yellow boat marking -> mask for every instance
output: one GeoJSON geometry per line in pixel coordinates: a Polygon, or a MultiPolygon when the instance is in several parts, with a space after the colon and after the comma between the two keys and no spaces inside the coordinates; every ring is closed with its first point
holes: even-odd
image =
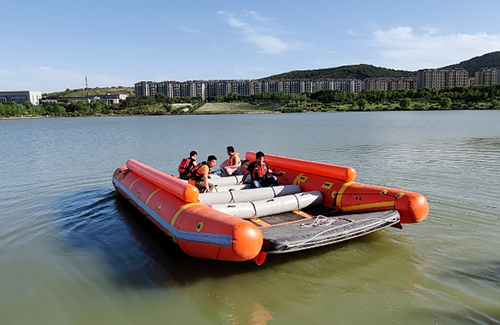
{"type": "Polygon", "coordinates": [[[204,223],[205,222],[200,222],[197,226],[197,232],[199,232],[203,229],[204,223]]]}
{"type": "Polygon", "coordinates": [[[297,210],[294,210],[293,213],[297,214],[307,219],[313,218],[313,216],[307,213],[300,210],[301,211],[297,210]]]}
{"type": "Polygon", "coordinates": [[[395,203],[395,201],[387,201],[383,202],[380,202],[364,204],[359,205],[349,206],[342,208],[342,211],[348,211],[361,210],[373,208],[380,208],[385,207],[387,208],[394,207],[395,203]]]}
{"type": "Polygon", "coordinates": [[[331,189],[331,187],[335,184],[331,182],[324,182],[322,186],[322,188],[327,189],[331,189]]]}
{"type": "Polygon", "coordinates": [[[272,225],[265,222],[258,218],[251,218],[250,220],[254,222],[263,227],[269,227],[272,225]]]}
{"type": "Polygon", "coordinates": [[[303,175],[305,174],[303,173],[301,173],[298,175],[297,176],[292,183],[292,184],[296,185],[300,185],[300,183],[305,182],[307,181],[308,177],[303,175]]]}
{"type": "Polygon", "coordinates": [[[160,192],[161,188],[159,188],[157,189],[150,194],[145,203],[147,204],[145,205],[148,205],[150,200],[154,194],[156,194],[159,190],[160,192]]]}
{"type": "Polygon", "coordinates": [[[140,176],[139,178],[138,178],[131,183],[128,189],[131,191],[133,185],[138,181],[142,179],[140,176]]]}
{"type": "Polygon", "coordinates": [[[181,207],[175,214],[172,219],[170,223],[172,225],[174,225],[175,222],[177,217],[185,210],[190,207],[196,205],[202,205],[202,204],[198,202],[193,202],[195,203],[189,203],[182,206],[181,207]]]}
{"type": "Polygon", "coordinates": [[[337,197],[336,206],[337,204],[338,208],[342,210],[341,207],[341,202],[342,196],[344,192],[348,187],[354,183],[355,182],[351,182],[353,181],[345,183],[339,191],[337,197]]]}

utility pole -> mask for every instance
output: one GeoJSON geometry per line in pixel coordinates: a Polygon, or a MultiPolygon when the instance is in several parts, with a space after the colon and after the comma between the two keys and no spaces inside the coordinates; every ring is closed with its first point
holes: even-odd
{"type": "Polygon", "coordinates": [[[87,93],[87,102],[89,102],[88,86],[87,81],[87,76],[85,76],[86,91],[87,93]]]}

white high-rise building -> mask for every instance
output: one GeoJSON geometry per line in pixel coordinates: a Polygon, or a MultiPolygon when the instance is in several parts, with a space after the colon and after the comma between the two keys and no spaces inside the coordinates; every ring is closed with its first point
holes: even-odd
{"type": "Polygon", "coordinates": [[[22,104],[27,101],[34,105],[38,105],[39,104],[42,97],[42,96],[41,92],[37,91],[5,91],[1,92],[0,90],[0,103],[9,102],[15,102],[19,104],[22,104]]]}

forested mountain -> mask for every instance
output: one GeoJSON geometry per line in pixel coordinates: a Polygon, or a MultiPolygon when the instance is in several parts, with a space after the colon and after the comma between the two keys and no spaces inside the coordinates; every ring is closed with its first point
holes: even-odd
{"type": "Polygon", "coordinates": [[[351,65],[332,68],[309,70],[298,70],[262,78],[263,80],[272,79],[305,79],[316,80],[326,78],[346,78],[350,77],[358,79],[363,79],[371,77],[416,77],[416,72],[412,71],[388,69],[366,64],[361,64],[359,65],[351,65]]]}
{"type": "MultiPolygon", "coordinates": [[[[385,68],[364,64],[358,65],[351,65],[332,68],[309,70],[297,70],[262,78],[263,80],[274,79],[305,79],[316,80],[324,78],[345,78],[350,77],[358,79],[363,79],[371,77],[415,77],[418,73],[415,71],[397,70],[385,68]]],[[[474,76],[474,73],[484,68],[496,67],[500,67],[500,51],[496,51],[461,62],[457,64],[446,66],[441,68],[462,68],[468,71],[470,76],[474,76]]]]}
{"type": "Polygon", "coordinates": [[[461,62],[457,64],[447,66],[442,68],[462,68],[468,71],[470,76],[474,76],[474,73],[484,68],[493,68],[500,67],[500,51],[495,51],[497,52],[492,52],[481,56],[475,57],[469,60],[461,62]]]}

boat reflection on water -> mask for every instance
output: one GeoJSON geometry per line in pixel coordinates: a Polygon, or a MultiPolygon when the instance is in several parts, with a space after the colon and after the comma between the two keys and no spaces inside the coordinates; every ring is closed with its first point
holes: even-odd
{"type": "MultiPolygon", "coordinates": [[[[232,277],[242,276],[246,273],[257,272],[262,268],[251,262],[236,263],[199,259],[188,256],[160,230],[135,209],[121,195],[115,195],[113,201],[116,208],[117,216],[128,228],[129,239],[133,241],[125,253],[118,249],[107,258],[116,276],[121,282],[136,286],[138,277],[152,279],[161,288],[167,288],[175,290],[178,297],[188,304],[196,305],[197,310],[204,310],[203,315],[214,321],[220,321],[221,315],[229,321],[236,324],[264,324],[273,319],[270,311],[263,306],[259,300],[264,300],[264,297],[257,297],[243,293],[239,284],[226,280],[232,277]],[[116,264],[116,255],[126,254],[127,267],[123,263],[116,264]],[[128,267],[136,272],[123,272],[128,267]]],[[[151,281],[144,281],[149,288],[151,281]]],[[[275,263],[268,263],[270,267],[275,263]]],[[[127,237],[121,240],[126,241],[127,237]]]]}
{"type": "MultiPolygon", "coordinates": [[[[109,278],[118,291],[136,290],[140,292],[146,290],[153,292],[171,291],[178,300],[202,313],[204,317],[215,322],[220,322],[221,317],[229,321],[244,324],[263,324],[272,318],[271,313],[265,306],[262,296],[242,290],[242,285],[248,284],[246,274],[267,270],[251,262],[237,263],[198,259],[188,256],[167,236],[146,218],[118,193],[104,189],[93,189],[69,193],[58,201],[58,206],[63,207],[55,220],[59,228],[57,236],[63,240],[66,255],[82,256],[82,251],[98,257],[99,265],[92,265],[93,270],[100,269],[102,277],[109,278]],[[237,276],[243,281],[229,281],[237,276]]],[[[273,263],[267,263],[271,268],[273,263]]]]}

